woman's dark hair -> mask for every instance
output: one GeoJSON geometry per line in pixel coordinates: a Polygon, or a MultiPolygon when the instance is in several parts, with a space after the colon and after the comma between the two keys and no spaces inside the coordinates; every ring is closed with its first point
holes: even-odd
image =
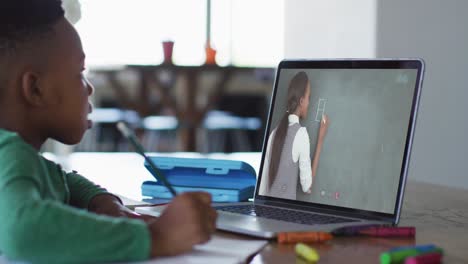
{"type": "Polygon", "coordinates": [[[269,165],[269,181],[268,186],[270,189],[276,177],[283,148],[285,139],[287,132],[289,123],[288,120],[288,115],[294,113],[297,109],[300,103],[300,99],[305,95],[307,87],[309,80],[307,74],[302,71],[296,74],[292,79],[290,83],[288,88],[287,99],[287,108],[277,127],[275,136],[273,143],[272,141],[271,157],[269,165]]]}

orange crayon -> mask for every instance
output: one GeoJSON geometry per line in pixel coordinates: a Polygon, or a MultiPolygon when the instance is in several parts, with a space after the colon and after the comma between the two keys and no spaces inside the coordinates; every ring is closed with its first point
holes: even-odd
{"type": "Polygon", "coordinates": [[[293,243],[304,242],[306,243],[311,242],[309,243],[316,242],[322,242],[327,241],[333,238],[333,237],[330,233],[324,232],[280,232],[282,233],[278,233],[277,238],[278,243],[293,243]]]}

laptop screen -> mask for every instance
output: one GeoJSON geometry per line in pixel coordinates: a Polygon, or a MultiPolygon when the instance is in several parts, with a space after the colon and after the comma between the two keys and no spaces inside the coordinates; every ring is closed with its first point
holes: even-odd
{"type": "Polygon", "coordinates": [[[390,214],[396,213],[398,202],[406,177],[408,156],[419,94],[419,84],[421,69],[420,61],[388,61],[305,61],[293,62],[283,61],[278,68],[272,99],[263,152],[259,185],[256,194],[269,198],[283,199],[390,214]]]}

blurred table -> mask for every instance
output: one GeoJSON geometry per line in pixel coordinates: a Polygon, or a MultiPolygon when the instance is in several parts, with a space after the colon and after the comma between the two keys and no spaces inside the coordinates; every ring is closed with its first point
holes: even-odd
{"type": "MultiPolygon", "coordinates": [[[[396,246],[419,244],[434,244],[444,249],[444,263],[468,263],[468,190],[452,188],[420,182],[408,181],[405,193],[404,203],[400,225],[404,226],[409,225],[417,227],[417,235],[415,239],[354,238],[335,238],[328,243],[311,245],[320,253],[320,263],[378,263],[380,253],[396,246]]],[[[62,160],[67,166],[76,170],[93,181],[107,188],[112,192],[137,200],[141,200],[140,186],[143,180],[153,180],[152,175],[143,167],[143,158],[133,153],[73,153],[66,159],[62,160]]],[[[300,259],[296,259],[292,245],[282,245],[271,241],[265,248],[251,259],[249,263],[302,263],[300,259]]],[[[260,153],[242,153],[202,155],[197,153],[171,153],[163,156],[188,157],[198,158],[202,157],[241,160],[245,161],[252,165],[258,174],[260,163],[260,153]]],[[[217,232],[223,236],[241,239],[249,239],[249,237],[222,232],[217,232]]]]}
{"type": "Polygon", "coordinates": [[[251,73],[259,78],[272,82],[274,72],[273,68],[243,67],[229,66],[223,67],[216,65],[184,66],[169,64],[162,64],[160,65],[127,65],[124,69],[118,70],[95,70],[96,73],[100,73],[105,75],[116,95],[118,101],[122,104],[124,108],[136,110],[143,117],[150,115],[158,114],[154,107],[150,94],[151,89],[156,89],[159,93],[161,97],[161,103],[160,108],[169,109],[175,114],[178,119],[180,124],[181,139],[183,143],[184,151],[196,151],[196,130],[205,116],[205,114],[215,106],[219,98],[225,91],[229,82],[235,74],[251,73]],[[139,77],[138,94],[136,100],[131,100],[128,89],[118,80],[117,75],[121,70],[129,70],[135,72],[139,77]],[[207,96],[207,103],[203,106],[198,106],[196,100],[199,95],[200,87],[200,77],[206,74],[212,74],[216,75],[217,80],[214,85],[213,92],[207,96]],[[186,83],[183,85],[185,94],[184,98],[176,98],[172,91],[179,77],[186,83]],[[183,100],[183,104],[179,103],[183,100]]]}

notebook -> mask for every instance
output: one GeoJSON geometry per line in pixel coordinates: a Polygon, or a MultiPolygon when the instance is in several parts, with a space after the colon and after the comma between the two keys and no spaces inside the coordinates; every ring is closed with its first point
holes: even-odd
{"type": "Polygon", "coordinates": [[[278,63],[262,151],[262,158],[253,202],[227,204],[215,206],[218,212],[217,229],[266,238],[274,238],[278,232],[310,230],[329,231],[342,226],[366,224],[398,224],[405,186],[424,70],[424,62],[420,59],[329,59],[323,60],[285,60],[278,63]]]}

